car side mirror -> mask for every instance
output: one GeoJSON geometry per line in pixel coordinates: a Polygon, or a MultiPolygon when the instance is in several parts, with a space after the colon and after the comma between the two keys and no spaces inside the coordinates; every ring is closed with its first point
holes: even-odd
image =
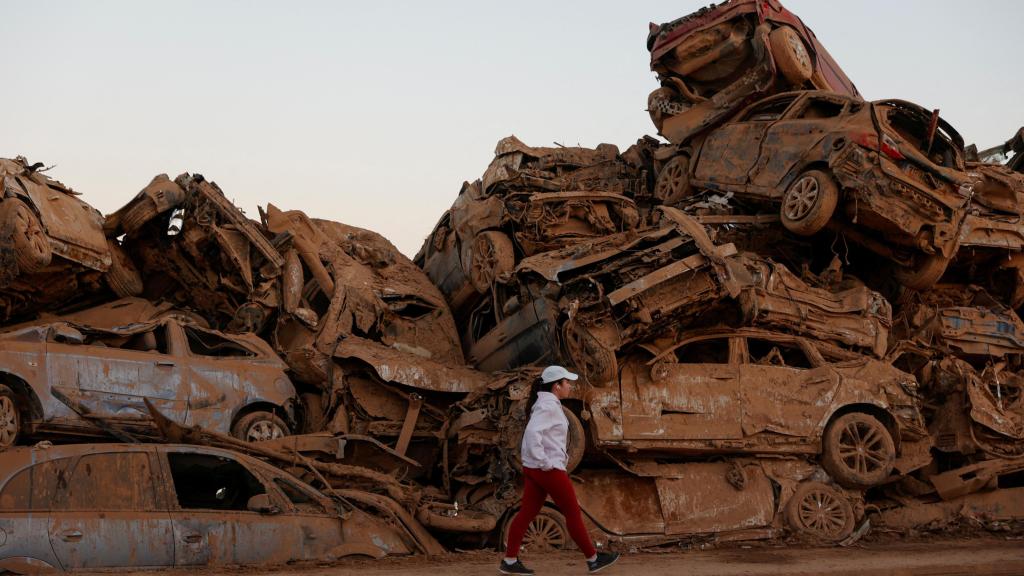
{"type": "Polygon", "coordinates": [[[83,344],[85,341],[85,337],[78,329],[66,324],[60,324],[52,327],[51,337],[54,342],[69,344],[83,344]]]}
{"type": "Polygon", "coordinates": [[[281,511],[274,505],[272,503],[269,495],[265,493],[255,495],[250,498],[247,503],[247,510],[260,513],[261,514],[276,514],[281,511]]]}

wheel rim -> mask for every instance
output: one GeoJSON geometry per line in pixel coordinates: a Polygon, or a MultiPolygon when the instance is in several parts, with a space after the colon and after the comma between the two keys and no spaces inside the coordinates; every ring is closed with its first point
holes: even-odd
{"type": "Polygon", "coordinates": [[[849,423],[844,427],[839,440],[839,456],[844,465],[852,471],[859,475],[869,475],[885,468],[891,456],[885,442],[885,433],[877,426],[870,423],[853,421],[849,423]]]}
{"type": "Polygon", "coordinates": [[[794,34],[789,34],[787,37],[787,41],[791,47],[792,51],[801,67],[807,70],[812,68],[809,55],[802,41],[794,34]]]}
{"type": "Polygon", "coordinates": [[[13,445],[18,431],[18,415],[16,406],[10,397],[4,396],[0,396],[0,447],[7,447],[13,445]]]}
{"type": "Polygon", "coordinates": [[[26,238],[27,242],[25,246],[31,250],[34,255],[39,255],[44,254],[48,244],[47,240],[40,227],[35,217],[23,206],[18,206],[15,217],[15,221],[16,233],[22,235],[26,238]]]}
{"type": "Polygon", "coordinates": [[[523,539],[523,547],[535,550],[544,550],[561,549],[565,543],[565,535],[562,528],[555,518],[545,515],[539,515],[529,525],[523,539]]]}
{"type": "Polygon", "coordinates": [[[686,174],[681,162],[677,159],[673,159],[664,169],[656,184],[656,196],[663,200],[674,197],[682,193],[682,190],[685,185],[686,174]]]}
{"type": "Polygon", "coordinates": [[[485,235],[482,235],[476,239],[476,253],[473,262],[473,269],[476,277],[481,285],[490,285],[493,276],[493,272],[497,260],[494,247],[485,235]]]}
{"type": "Polygon", "coordinates": [[[817,180],[810,176],[806,176],[796,182],[786,193],[783,210],[786,217],[790,220],[799,220],[807,216],[808,214],[818,201],[820,194],[820,189],[817,180]]]}
{"type": "Polygon", "coordinates": [[[798,515],[801,526],[808,532],[827,538],[833,538],[841,535],[849,520],[845,508],[839,498],[829,491],[821,489],[813,489],[807,493],[799,503],[798,515]]]}
{"type": "Polygon", "coordinates": [[[268,420],[263,420],[254,423],[249,429],[246,435],[246,440],[250,442],[256,442],[280,438],[285,435],[280,426],[273,422],[268,420]]]}

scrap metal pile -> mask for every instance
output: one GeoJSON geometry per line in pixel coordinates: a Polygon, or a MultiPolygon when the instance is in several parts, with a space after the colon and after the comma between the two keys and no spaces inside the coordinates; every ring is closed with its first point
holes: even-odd
{"type": "MultiPolygon", "coordinates": [[[[250,220],[201,174],[158,175],[123,208],[105,217],[25,159],[0,160],[0,448],[0,535],[19,530],[27,536],[0,546],[0,567],[264,563],[498,545],[518,502],[519,448],[530,385],[543,365],[563,363],[583,376],[564,406],[570,424],[569,465],[591,535],[605,547],[640,546],[685,541],[795,537],[847,543],[874,529],[906,531],[968,520],[988,527],[1024,519],[1024,326],[1017,312],[1024,303],[1024,130],[1003,145],[978,152],[935,112],[901,100],[865,101],[808,27],[774,1],[734,0],[652,28],[647,43],[660,85],[649,97],[650,117],[664,141],[646,135],[630,148],[532,147],[508,136],[479,180],[466,183],[412,262],[379,234],[269,205],[250,220]],[[126,520],[93,536],[105,513],[17,525],[44,510],[109,510],[126,520]],[[145,545],[125,556],[89,557],[131,532],[145,545]],[[152,508],[167,511],[167,524],[131,517],[152,508]]],[[[527,548],[569,546],[563,517],[546,507],[527,534],[527,548]]]]}

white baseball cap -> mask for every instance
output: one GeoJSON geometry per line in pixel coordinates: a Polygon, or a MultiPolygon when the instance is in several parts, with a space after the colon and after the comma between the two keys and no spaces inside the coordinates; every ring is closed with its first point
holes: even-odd
{"type": "Polygon", "coordinates": [[[541,379],[544,384],[555,382],[564,379],[574,381],[578,379],[578,375],[569,371],[562,366],[552,365],[544,369],[541,375],[541,379]]]}

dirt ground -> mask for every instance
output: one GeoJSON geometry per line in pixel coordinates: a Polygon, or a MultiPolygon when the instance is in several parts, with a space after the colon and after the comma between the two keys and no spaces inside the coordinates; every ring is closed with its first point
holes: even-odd
{"type": "MultiPolygon", "coordinates": [[[[846,548],[814,548],[771,545],[736,546],[709,550],[667,550],[645,551],[625,555],[617,564],[602,573],[610,576],[640,574],[647,576],[748,576],[784,575],[805,576],[826,574],[830,576],[1018,576],[1024,574],[1024,541],[1019,537],[994,538],[946,539],[914,543],[865,544],[846,548]]],[[[379,560],[351,559],[334,564],[283,567],[265,570],[248,568],[177,570],[154,572],[130,572],[127,576],[195,574],[203,576],[239,575],[308,576],[336,576],[359,575],[404,576],[435,573],[447,576],[473,576],[481,574],[496,574],[497,555],[488,551],[475,551],[425,559],[421,557],[379,560]]],[[[586,574],[585,566],[577,551],[523,555],[524,562],[539,574],[586,574]]]]}

